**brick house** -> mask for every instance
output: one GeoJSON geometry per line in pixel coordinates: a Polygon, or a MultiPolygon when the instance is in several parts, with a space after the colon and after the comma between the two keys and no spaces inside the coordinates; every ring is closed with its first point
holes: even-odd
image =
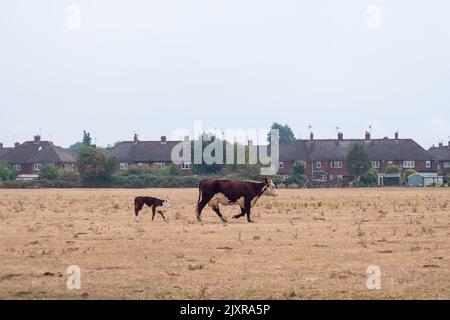
{"type": "MultiPolygon", "coordinates": [[[[107,151],[108,155],[116,158],[119,164],[117,171],[125,171],[131,168],[153,168],[162,170],[167,166],[173,164],[171,156],[172,150],[181,141],[168,141],[164,135],[159,141],[139,141],[136,134],[133,141],[124,141],[118,143],[107,151]]],[[[191,175],[191,162],[185,162],[179,165],[175,165],[179,170],[182,175],[191,175]]]]}
{"type": "Polygon", "coordinates": [[[432,154],[436,159],[438,163],[438,171],[437,169],[438,174],[443,175],[450,175],[450,142],[449,140],[448,145],[444,145],[443,143],[439,143],[438,147],[433,146],[428,150],[430,154],[432,154]]]}
{"type": "Polygon", "coordinates": [[[382,138],[384,139],[371,139],[370,134],[366,133],[365,139],[344,139],[342,133],[339,133],[337,139],[314,139],[312,133],[309,140],[298,140],[289,145],[280,145],[280,166],[278,174],[288,176],[292,174],[292,167],[295,162],[299,160],[304,161],[306,165],[306,174],[309,180],[312,184],[336,186],[341,185],[350,179],[346,167],[346,159],[351,146],[357,143],[362,144],[372,164],[372,168],[378,172],[383,173],[388,165],[395,165],[399,166],[402,172],[410,167],[420,172],[436,172],[437,168],[437,163],[432,155],[411,139],[399,139],[397,133],[394,139],[382,138]]]}
{"type": "Polygon", "coordinates": [[[40,135],[36,135],[33,141],[27,141],[22,144],[18,143],[7,153],[0,157],[0,160],[8,163],[13,166],[17,173],[19,178],[38,178],[40,169],[43,165],[52,165],[59,169],[65,169],[71,171],[75,171],[76,156],[72,153],[58,146],[55,146],[51,141],[41,141],[40,135]]]}

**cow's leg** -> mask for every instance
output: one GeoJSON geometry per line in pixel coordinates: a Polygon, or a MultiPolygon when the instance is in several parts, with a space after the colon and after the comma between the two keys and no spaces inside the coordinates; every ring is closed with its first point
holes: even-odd
{"type": "Polygon", "coordinates": [[[241,208],[241,213],[239,214],[234,215],[232,218],[236,219],[244,216],[245,214],[246,213],[244,208],[241,208]]]}
{"type": "Polygon", "coordinates": [[[250,213],[251,215],[250,209],[251,211],[251,201],[249,199],[245,199],[244,203],[244,207],[247,215],[247,218],[248,222],[254,222],[251,218],[250,213]]]}
{"type": "Polygon", "coordinates": [[[219,205],[215,206],[214,205],[213,210],[219,217],[223,222],[227,222],[227,221],[223,215],[221,213],[218,206],[219,205]]]}
{"type": "Polygon", "coordinates": [[[197,220],[200,221],[201,221],[201,215],[202,211],[204,208],[208,203],[211,197],[208,198],[205,196],[201,197],[200,198],[197,207],[197,212],[196,210],[197,216],[197,220]]]}
{"type": "Polygon", "coordinates": [[[165,222],[166,220],[166,219],[164,215],[162,210],[158,210],[157,213],[161,215],[164,220],[165,222]]]}

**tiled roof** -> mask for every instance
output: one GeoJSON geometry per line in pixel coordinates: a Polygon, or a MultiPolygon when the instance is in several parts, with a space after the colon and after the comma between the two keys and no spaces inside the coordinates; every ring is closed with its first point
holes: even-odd
{"type": "Polygon", "coordinates": [[[27,141],[12,150],[2,157],[2,161],[3,160],[10,163],[21,164],[44,163],[75,163],[76,159],[74,154],[60,147],[56,146],[51,142],[47,141],[40,141],[36,142],[32,141],[27,141]]]}
{"type": "Polygon", "coordinates": [[[119,161],[132,163],[133,162],[171,162],[171,155],[172,149],[181,141],[166,141],[164,144],[160,141],[140,141],[136,142],[130,141],[125,141],[119,143],[110,150],[108,151],[108,155],[115,157],[119,161]]]}
{"type": "Polygon", "coordinates": [[[428,150],[434,157],[440,161],[450,161],[450,146],[443,145],[438,147],[433,147],[428,150]]]}
{"type": "Polygon", "coordinates": [[[14,149],[12,148],[6,147],[8,148],[2,147],[4,148],[0,148],[0,159],[1,161],[3,156],[4,156],[12,150],[14,149]]]}
{"type": "Polygon", "coordinates": [[[280,161],[285,161],[304,160],[308,161],[321,160],[325,161],[338,160],[345,160],[352,145],[359,143],[363,145],[370,160],[430,160],[434,157],[412,139],[373,139],[369,140],[357,139],[345,139],[343,140],[331,139],[325,140],[298,140],[290,145],[280,145],[280,161]]]}

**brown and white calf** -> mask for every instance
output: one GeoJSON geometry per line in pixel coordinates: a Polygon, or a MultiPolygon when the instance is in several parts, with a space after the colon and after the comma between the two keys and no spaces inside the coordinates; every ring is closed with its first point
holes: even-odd
{"type": "Polygon", "coordinates": [[[253,222],[250,215],[251,209],[262,195],[275,197],[278,196],[278,192],[272,180],[265,178],[261,182],[219,179],[206,179],[201,181],[199,185],[199,195],[197,207],[197,219],[201,222],[201,213],[205,206],[208,204],[220,218],[223,222],[227,221],[221,213],[219,209],[219,204],[226,205],[237,205],[241,208],[241,212],[233,216],[233,218],[240,218],[246,214],[248,222],[253,222]]]}
{"type": "Polygon", "coordinates": [[[142,206],[146,205],[152,209],[152,219],[153,221],[156,213],[157,212],[162,216],[165,221],[166,219],[162,210],[156,208],[166,208],[171,207],[170,201],[168,200],[160,199],[153,197],[141,196],[135,198],[134,203],[136,221],[139,222],[139,211],[144,207],[142,206]]]}

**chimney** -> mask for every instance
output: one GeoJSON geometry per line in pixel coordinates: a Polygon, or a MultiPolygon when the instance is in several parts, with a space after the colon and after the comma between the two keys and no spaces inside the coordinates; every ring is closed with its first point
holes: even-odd
{"type": "Polygon", "coordinates": [[[18,148],[20,145],[20,143],[19,142],[15,142],[14,144],[14,148],[18,148]]]}
{"type": "Polygon", "coordinates": [[[3,149],[3,143],[0,143],[0,149],[3,149]]]}
{"type": "Polygon", "coordinates": [[[134,134],[134,143],[135,143],[139,142],[138,137],[138,135],[136,134],[134,134]]]}
{"type": "Polygon", "coordinates": [[[439,147],[443,147],[443,142],[440,142],[439,145],[439,147]]]}
{"type": "Polygon", "coordinates": [[[344,137],[342,132],[339,132],[338,135],[338,141],[343,141],[343,139],[344,137]]]}
{"type": "Polygon", "coordinates": [[[399,138],[399,132],[397,132],[399,131],[395,132],[395,140],[398,140],[399,138]]]}
{"type": "Polygon", "coordinates": [[[41,139],[40,135],[35,135],[34,138],[34,143],[38,143],[42,140],[41,139]]]}
{"type": "Polygon", "coordinates": [[[253,140],[249,139],[248,141],[248,145],[251,146],[253,146],[253,140]]]}
{"type": "Polygon", "coordinates": [[[161,136],[161,144],[165,144],[166,142],[166,136],[161,136]]]}
{"type": "Polygon", "coordinates": [[[370,132],[366,131],[365,134],[365,140],[370,140],[371,139],[371,135],[370,132]]]}
{"type": "Polygon", "coordinates": [[[450,140],[448,143],[448,147],[450,148],[450,140]]]}
{"type": "Polygon", "coordinates": [[[189,135],[185,135],[184,138],[184,142],[189,142],[190,140],[190,139],[189,135]]]}
{"type": "Polygon", "coordinates": [[[310,139],[311,141],[314,140],[314,135],[312,131],[310,134],[310,139]]]}

